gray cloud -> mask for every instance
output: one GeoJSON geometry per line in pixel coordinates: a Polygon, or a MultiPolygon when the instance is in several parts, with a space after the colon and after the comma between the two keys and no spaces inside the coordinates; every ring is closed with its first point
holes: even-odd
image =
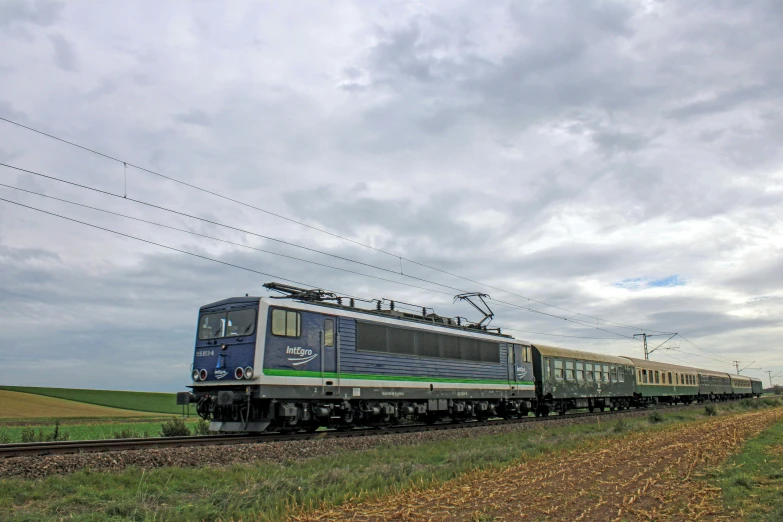
{"type": "MultiPolygon", "coordinates": [[[[305,20],[296,6],[236,2],[235,17],[220,17],[211,4],[166,5],[9,2],[0,4],[0,114],[191,183],[392,253],[386,255],[128,168],[129,196],[388,269],[378,270],[0,168],[0,182],[423,288],[415,288],[243,249],[0,188],[2,197],[270,274],[355,295],[384,297],[436,307],[441,313],[467,315],[471,311],[451,302],[455,290],[399,275],[399,255],[509,291],[504,292],[405,261],[403,273],[462,290],[489,292],[499,326],[518,329],[521,338],[617,354],[642,355],[639,343],[625,337],[639,331],[615,323],[683,333],[721,361],[680,340],[680,352],[660,352],[661,359],[723,369],[736,357],[759,359],[758,365],[778,366],[777,334],[783,318],[778,261],[783,210],[781,80],[779,62],[781,8],[778,2],[593,2],[473,4],[448,2],[418,5],[354,4],[341,9],[314,6],[305,20]],[[683,285],[622,288],[622,280],[655,281],[672,276],[683,285]],[[500,301],[572,318],[586,325],[503,305],[500,301]],[[520,297],[526,296],[574,311],[570,313],[520,297]],[[324,39],[324,27],[341,27],[324,39]],[[558,338],[547,333],[599,339],[558,338]]],[[[2,382],[178,390],[185,384],[198,306],[232,295],[257,294],[268,277],[200,260],[0,203],[0,329],[18,349],[2,354],[2,382]]],[[[0,122],[0,155],[4,161],[123,195],[124,166],[0,122]]]]}
{"type": "Polygon", "coordinates": [[[57,66],[64,71],[73,72],[77,71],[77,58],[72,46],[61,34],[51,34],[49,38],[54,50],[54,61],[57,66]]]}
{"type": "Polygon", "coordinates": [[[60,19],[63,6],[61,2],[46,0],[37,0],[33,1],[19,0],[5,0],[0,5],[0,27],[9,27],[14,24],[21,23],[29,23],[42,26],[49,26],[60,19]]]}

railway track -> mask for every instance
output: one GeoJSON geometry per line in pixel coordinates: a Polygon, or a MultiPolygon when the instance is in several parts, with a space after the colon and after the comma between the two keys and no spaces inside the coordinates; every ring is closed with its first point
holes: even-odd
{"type": "Polygon", "coordinates": [[[312,433],[269,433],[249,435],[245,434],[169,437],[42,442],[5,444],[0,445],[0,458],[6,458],[133,450],[179,447],[212,446],[334,438],[377,436],[437,430],[448,430],[498,425],[543,422],[551,420],[609,416],[662,409],[678,409],[696,406],[692,404],[675,406],[667,405],[659,405],[652,407],[627,410],[596,412],[576,412],[563,415],[551,415],[547,417],[535,417],[531,416],[518,419],[499,419],[458,423],[424,424],[415,424],[392,426],[385,428],[357,428],[346,431],[329,430],[312,433]]]}

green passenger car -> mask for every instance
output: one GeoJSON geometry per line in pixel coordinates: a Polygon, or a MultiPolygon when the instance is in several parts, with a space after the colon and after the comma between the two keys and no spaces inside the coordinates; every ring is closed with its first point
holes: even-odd
{"type": "Polygon", "coordinates": [[[726,373],[703,370],[698,370],[699,388],[699,392],[700,400],[708,400],[712,401],[727,400],[731,397],[732,392],[730,375],[726,373]]]}
{"type": "Polygon", "coordinates": [[[751,382],[752,394],[757,397],[760,397],[763,393],[763,384],[761,380],[756,378],[751,378],[751,382]]]}
{"type": "Polygon", "coordinates": [[[629,358],[636,367],[636,396],[642,403],[664,402],[668,403],[683,402],[691,402],[699,397],[699,383],[698,374],[701,370],[684,366],[674,365],[641,359],[629,358]]]}
{"type": "Polygon", "coordinates": [[[627,408],[633,402],[634,386],[634,365],[628,358],[611,356],[535,344],[533,348],[533,364],[536,377],[536,390],[539,401],[537,415],[545,415],[552,411],[562,414],[571,409],[587,408],[591,411],[604,408],[617,409],[627,408]]]}
{"type": "Polygon", "coordinates": [[[752,391],[752,387],[750,378],[739,375],[732,375],[731,378],[732,393],[735,398],[751,397],[753,393],[752,391]]]}

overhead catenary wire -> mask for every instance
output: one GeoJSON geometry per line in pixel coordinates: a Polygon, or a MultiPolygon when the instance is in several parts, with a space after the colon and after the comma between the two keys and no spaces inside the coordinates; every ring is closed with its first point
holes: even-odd
{"type": "MultiPolygon", "coordinates": [[[[35,171],[0,162],[1,166],[73,186],[105,195],[121,199],[185,217],[197,220],[243,233],[266,239],[309,251],[361,265],[408,278],[457,291],[463,293],[467,290],[435,282],[408,274],[398,274],[393,270],[304,246],[257,233],[208,219],[178,211],[133,198],[129,198],[110,192],[35,171]]],[[[545,312],[533,308],[494,299],[492,301],[500,306],[522,310],[553,318],[567,321],[587,327],[595,329],[621,337],[633,339],[632,337],[587,323],[545,312]]],[[[422,288],[424,290],[442,293],[435,290],[422,288]]]]}
{"type": "Polygon", "coordinates": [[[0,116],[0,120],[49,138],[100,156],[113,161],[123,164],[124,168],[128,166],[221,199],[235,203],[331,236],[396,258],[400,261],[400,271],[402,275],[402,260],[416,265],[514,296],[525,300],[571,313],[587,318],[620,328],[665,333],[660,331],[611,321],[548,303],[482,282],[411,259],[338,234],[268,210],[193,184],[135,164],[119,158],[76,143],[4,117],[0,116]]]}
{"type": "MultiPolygon", "coordinates": [[[[108,228],[70,217],[0,197],[1,201],[31,210],[62,219],[78,224],[114,234],[148,244],[202,259],[253,273],[312,288],[318,288],[317,286],[266,272],[250,268],[218,259],[179,248],[174,247],[108,228]]],[[[52,198],[62,201],[60,198],[52,198]]],[[[513,328],[508,330],[515,331],[513,328]]]]}

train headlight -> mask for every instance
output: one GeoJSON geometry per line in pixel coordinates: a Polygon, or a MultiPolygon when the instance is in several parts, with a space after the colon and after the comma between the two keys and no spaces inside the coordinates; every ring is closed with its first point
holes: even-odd
{"type": "Polygon", "coordinates": [[[207,378],[208,374],[206,369],[201,369],[199,372],[199,377],[201,381],[205,381],[207,378]]]}
{"type": "Polygon", "coordinates": [[[253,377],[253,368],[249,366],[244,369],[244,378],[247,379],[252,379],[253,377]]]}
{"type": "Polygon", "coordinates": [[[234,375],[235,375],[235,379],[239,380],[243,378],[244,374],[244,372],[242,368],[240,367],[236,367],[234,375]]]}
{"type": "Polygon", "coordinates": [[[192,380],[195,381],[199,381],[200,379],[199,374],[199,370],[195,369],[192,372],[192,380]]]}

